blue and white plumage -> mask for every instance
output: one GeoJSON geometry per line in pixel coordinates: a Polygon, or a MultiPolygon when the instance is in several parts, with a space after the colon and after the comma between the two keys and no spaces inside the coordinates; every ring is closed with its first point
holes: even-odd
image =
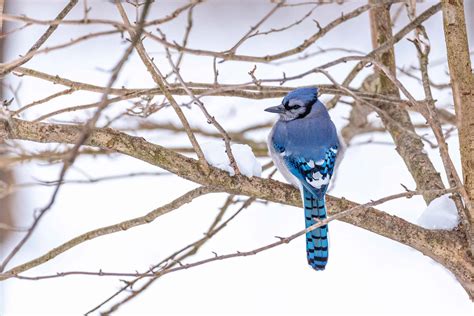
{"type": "MultiPolygon", "coordinates": [[[[285,179],[301,190],[305,215],[306,228],[316,223],[315,219],[322,220],[326,218],[325,195],[334,170],[338,150],[340,146],[336,129],[325,107],[318,99],[318,88],[300,88],[290,92],[283,100],[281,105],[265,109],[265,111],[279,114],[279,119],[273,127],[268,140],[269,151],[276,166],[283,175],[285,179]]],[[[327,224],[306,233],[307,257],[309,265],[316,270],[324,270],[327,263],[328,253],[327,224]]]]}

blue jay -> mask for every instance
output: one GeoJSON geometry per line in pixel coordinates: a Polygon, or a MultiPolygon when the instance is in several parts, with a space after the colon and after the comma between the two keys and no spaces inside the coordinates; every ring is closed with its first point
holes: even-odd
{"type": "MultiPolygon", "coordinates": [[[[268,145],[271,156],[277,168],[289,182],[300,189],[303,201],[306,228],[315,224],[315,218],[321,220],[326,218],[325,196],[335,165],[338,150],[340,146],[336,129],[325,107],[318,99],[318,88],[300,88],[290,92],[283,100],[281,105],[268,108],[264,111],[279,114],[279,119],[272,128],[268,141],[268,145]]],[[[328,252],[327,225],[324,225],[306,234],[307,261],[314,270],[324,270],[328,259],[328,252]]]]}

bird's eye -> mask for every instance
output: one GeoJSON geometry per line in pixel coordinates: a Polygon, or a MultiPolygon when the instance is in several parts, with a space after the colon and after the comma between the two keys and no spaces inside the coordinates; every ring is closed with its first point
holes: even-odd
{"type": "Polygon", "coordinates": [[[302,106],[298,105],[295,105],[294,104],[293,109],[298,109],[302,106]]]}

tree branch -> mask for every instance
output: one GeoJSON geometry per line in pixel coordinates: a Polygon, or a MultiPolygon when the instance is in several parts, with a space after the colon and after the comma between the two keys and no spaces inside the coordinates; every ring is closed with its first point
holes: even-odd
{"type": "MultiPolygon", "coordinates": [[[[168,100],[175,111],[182,124],[191,143],[199,159],[200,167],[207,171],[209,167],[201,148],[195,137],[183,112],[174,98],[166,86],[164,77],[145,51],[145,49],[140,39],[135,46],[135,48],[143,63],[155,82],[168,100]]],[[[130,27],[130,22],[124,9],[120,1],[116,0],[115,3],[122,18],[125,25],[130,27]]],[[[131,36],[134,37],[134,31],[129,28],[128,31],[131,36]]]]}
{"type": "MultiPolygon", "coordinates": [[[[42,34],[40,38],[36,41],[26,54],[29,55],[39,49],[53,33],[57,29],[60,24],[55,24],[49,26],[45,33],[42,34]]],[[[27,62],[31,59],[32,55],[31,57],[18,60],[17,62],[6,67],[1,66],[0,71],[0,77],[4,76],[13,70],[17,67],[27,62]]],[[[78,2],[78,0],[70,0],[60,13],[59,13],[55,19],[55,21],[61,21],[74,7],[78,2]]]]}
{"type": "MultiPolygon", "coordinates": [[[[158,145],[153,144],[140,137],[136,137],[108,128],[97,128],[92,131],[85,144],[122,153],[162,168],[183,178],[205,186],[211,186],[217,190],[227,192],[231,194],[245,195],[278,203],[299,206],[301,202],[298,190],[291,186],[271,179],[251,178],[243,176],[231,176],[222,170],[211,167],[209,174],[202,173],[196,160],[184,156],[158,145]]],[[[449,232],[429,231],[395,216],[371,208],[364,212],[349,216],[342,220],[349,223],[410,246],[434,258],[437,246],[444,250],[443,243],[448,241],[456,243],[462,242],[456,232],[449,232]]],[[[66,143],[73,144],[81,131],[81,126],[76,125],[33,123],[13,118],[11,126],[7,121],[0,121],[0,136],[9,139],[19,139],[45,143],[66,143]]],[[[328,205],[332,212],[339,212],[357,205],[358,204],[345,199],[328,196],[328,205]]]]}
{"type": "Polygon", "coordinates": [[[17,274],[30,269],[46,262],[74,247],[89,240],[97,238],[101,236],[127,230],[137,226],[148,224],[157,218],[190,202],[194,199],[204,194],[215,192],[217,190],[209,187],[200,187],[185,194],[171,202],[156,209],[142,216],[128,220],[112,225],[93,230],[90,231],[76,237],[49,251],[43,255],[13,268],[0,275],[0,281],[7,279],[17,274]]]}

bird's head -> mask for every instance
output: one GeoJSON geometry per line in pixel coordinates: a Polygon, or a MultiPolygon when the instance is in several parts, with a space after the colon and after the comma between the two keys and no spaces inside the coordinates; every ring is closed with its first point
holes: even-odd
{"type": "Polygon", "coordinates": [[[318,94],[318,88],[298,88],[288,93],[283,99],[281,104],[277,106],[267,108],[265,111],[273,113],[278,113],[281,119],[285,121],[289,121],[305,117],[306,115],[310,113],[312,106],[316,103],[318,94]]]}

